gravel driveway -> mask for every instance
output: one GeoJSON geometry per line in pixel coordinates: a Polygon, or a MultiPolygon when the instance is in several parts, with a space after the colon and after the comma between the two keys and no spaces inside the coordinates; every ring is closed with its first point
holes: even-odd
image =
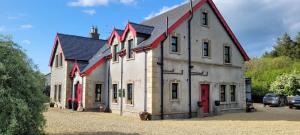
{"type": "Polygon", "coordinates": [[[275,108],[268,107],[264,108],[261,104],[254,104],[258,112],[252,113],[232,113],[219,116],[203,118],[199,119],[199,118],[183,120],[174,120],[152,121],[141,121],[136,118],[126,117],[121,117],[116,114],[111,114],[92,112],[73,112],[68,110],[50,109],[44,114],[47,120],[46,129],[45,128],[47,134],[84,134],[90,135],[105,134],[109,135],[118,134],[132,135],[147,134],[160,135],[167,134],[190,135],[231,135],[240,134],[244,135],[251,134],[260,135],[258,134],[266,135],[270,134],[295,135],[300,135],[300,110],[291,110],[286,107],[273,107],[275,108]]]}

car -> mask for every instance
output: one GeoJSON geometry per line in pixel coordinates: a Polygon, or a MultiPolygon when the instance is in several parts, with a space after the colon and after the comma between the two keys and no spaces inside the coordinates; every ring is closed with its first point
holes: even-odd
{"type": "Polygon", "coordinates": [[[300,96],[298,95],[296,96],[294,96],[289,102],[289,108],[292,109],[295,107],[300,108],[300,96]]]}
{"type": "Polygon", "coordinates": [[[273,93],[267,93],[263,98],[263,102],[264,106],[268,105],[271,106],[279,106],[277,107],[284,106],[286,103],[286,97],[277,95],[273,93]]]}

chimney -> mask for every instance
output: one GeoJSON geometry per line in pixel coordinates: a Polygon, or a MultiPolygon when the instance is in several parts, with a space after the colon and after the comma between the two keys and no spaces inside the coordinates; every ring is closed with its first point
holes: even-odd
{"type": "Polygon", "coordinates": [[[92,27],[90,33],[90,38],[92,38],[98,40],[99,40],[99,36],[101,35],[98,34],[98,30],[97,27],[93,26],[92,27]]]}

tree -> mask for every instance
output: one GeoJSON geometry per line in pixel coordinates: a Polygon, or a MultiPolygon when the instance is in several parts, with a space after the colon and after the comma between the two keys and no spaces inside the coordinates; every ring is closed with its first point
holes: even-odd
{"type": "Polygon", "coordinates": [[[272,51],[270,52],[265,52],[263,55],[263,57],[273,57],[287,56],[293,59],[300,59],[300,32],[296,38],[296,41],[293,41],[289,35],[290,34],[285,33],[283,36],[277,39],[277,43],[274,46],[272,51]]]}
{"type": "Polygon", "coordinates": [[[300,74],[296,74],[294,73],[292,74],[285,74],[278,77],[277,78],[271,85],[270,90],[276,94],[281,95],[289,96],[291,95],[295,95],[299,93],[300,85],[300,74]]]}
{"type": "Polygon", "coordinates": [[[45,99],[42,93],[44,83],[43,82],[43,75],[38,71],[36,66],[32,64],[31,60],[27,58],[26,54],[22,50],[22,49],[11,40],[11,38],[0,36],[0,110],[0,122],[1,120],[0,129],[0,134],[25,134],[29,135],[34,134],[44,134],[43,129],[45,122],[42,112],[45,111],[44,103],[45,99]]]}
{"type": "Polygon", "coordinates": [[[259,58],[253,59],[250,61],[246,63],[246,71],[245,75],[250,78],[252,78],[253,95],[258,96],[262,96],[267,93],[270,92],[270,85],[275,81],[277,77],[282,75],[285,74],[290,74],[294,72],[299,73],[300,73],[300,60],[292,59],[288,57],[279,57],[273,58],[267,57],[269,58],[259,58]]]}

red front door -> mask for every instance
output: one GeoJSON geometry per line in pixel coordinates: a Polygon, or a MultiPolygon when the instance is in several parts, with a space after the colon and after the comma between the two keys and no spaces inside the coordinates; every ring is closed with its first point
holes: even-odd
{"type": "Polygon", "coordinates": [[[201,91],[200,89],[201,93],[201,99],[200,99],[202,104],[203,112],[205,113],[209,113],[209,85],[207,84],[201,84],[201,89],[200,87],[201,91]]]}
{"type": "Polygon", "coordinates": [[[80,85],[79,83],[77,86],[77,99],[76,99],[79,103],[81,101],[82,87],[81,83],[80,85]]]}

